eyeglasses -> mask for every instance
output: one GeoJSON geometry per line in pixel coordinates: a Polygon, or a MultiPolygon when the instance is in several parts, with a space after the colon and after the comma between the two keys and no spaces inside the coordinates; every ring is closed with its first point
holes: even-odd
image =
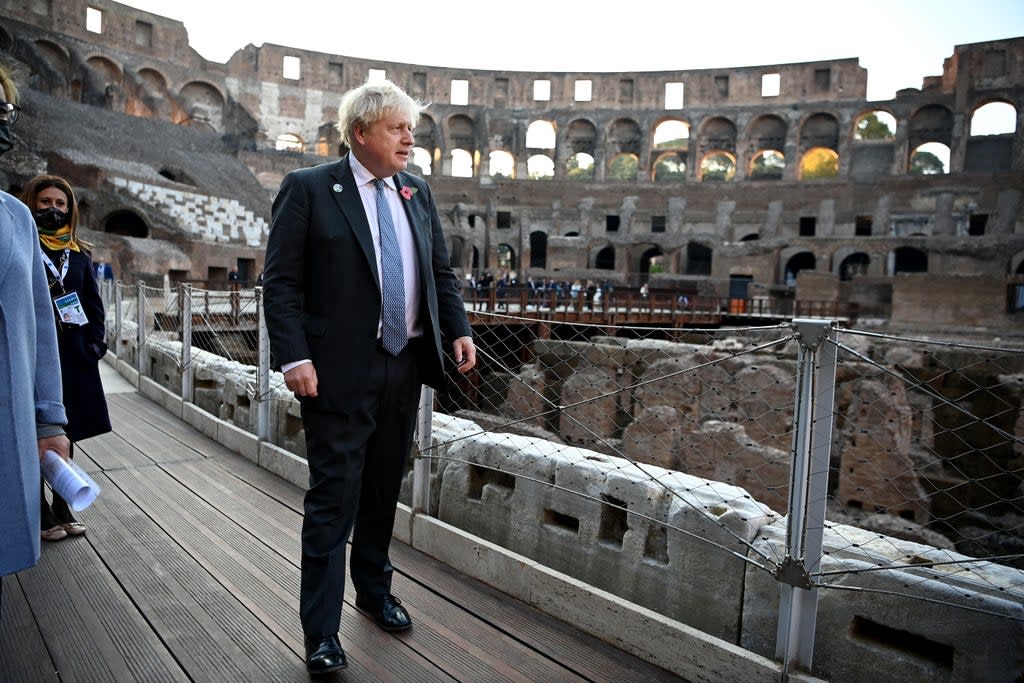
{"type": "Polygon", "coordinates": [[[21,107],[15,104],[7,102],[0,102],[0,123],[5,124],[10,126],[15,124],[19,120],[22,109],[21,107]]]}

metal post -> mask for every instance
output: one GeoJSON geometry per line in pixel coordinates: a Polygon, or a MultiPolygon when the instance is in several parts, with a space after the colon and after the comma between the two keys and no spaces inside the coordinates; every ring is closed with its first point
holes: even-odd
{"type": "Polygon", "coordinates": [[[433,389],[424,385],[421,389],[421,393],[416,432],[419,454],[413,465],[412,507],[414,513],[424,513],[429,514],[432,441],[432,412],[434,393],[433,389]]]}
{"type": "Polygon", "coordinates": [[[144,282],[140,281],[137,284],[137,336],[136,359],[136,368],[139,374],[139,380],[141,386],[141,380],[144,375],[145,363],[144,359],[146,344],[146,315],[144,282]]]}
{"type": "Polygon", "coordinates": [[[269,393],[270,357],[269,340],[262,300],[262,287],[256,287],[254,291],[258,323],[258,356],[257,379],[257,394],[255,398],[257,403],[256,420],[256,434],[260,440],[269,440],[270,410],[269,393]]]}
{"type": "Polygon", "coordinates": [[[822,552],[828,469],[832,433],[836,364],[836,344],[822,344],[827,340],[836,341],[833,321],[794,319],[793,324],[799,344],[793,453],[788,514],[786,557],[775,574],[780,583],[780,604],[775,656],[783,662],[785,677],[794,665],[805,671],[811,671],[818,593],[811,580],[811,574],[819,571],[822,552]]]}
{"type": "Polygon", "coordinates": [[[184,283],[179,286],[179,306],[181,326],[181,340],[182,344],[181,355],[181,395],[183,400],[187,402],[193,402],[193,366],[191,360],[192,336],[192,288],[190,284],[184,283]]]}
{"type": "Polygon", "coordinates": [[[122,322],[123,318],[122,301],[122,283],[115,281],[114,290],[115,323],[114,352],[116,357],[121,360],[122,350],[122,322]]]}

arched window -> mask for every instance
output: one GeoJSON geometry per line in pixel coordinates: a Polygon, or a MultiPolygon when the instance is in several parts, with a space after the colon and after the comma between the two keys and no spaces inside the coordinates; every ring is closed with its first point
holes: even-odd
{"type": "Polygon", "coordinates": [[[753,180],[782,179],[785,166],[785,158],[783,154],[776,150],[766,150],[757,154],[751,161],[749,177],[753,180]]]}
{"type": "Polygon", "coordinates": [[[848,281],[852,279],[856,276],[862,276],[867,274],[870,262],[870,258],[866,253],[860,252],[856,252],[846,257],[840,264],[839,273],[841,281],[848,281]]]}
{"type": "Polygon", "coordinates": [[[704,157],[700,167],[700,178],[702,182],[731,181],[735,178],[735,159],[731,154],[724,152],[713,152],[704,157]]]}
{"type": "Polygon", "coordinates": [[[632,181],[636,179],[638,167],[638,156],[629,152],[617,155],[610,160],[608,171],[608,179],[614,181],[632,181]]]}
{"type": "Polygon", "coordinates": [[[610,244],[600,250],[596,255],[595,259],[594,268],[602,270],[615,270],[615,253],[614,249],[610,244]]]}
{"type": "Polygon", "coordinates": [[[876,110],[865,114],[859,117],[854,124],[854,140],[858,141],[875,140],[890,140],[895,137],[896,127],[896,118],[891,114],[883,110],[876,110]]]}
{"type": "Polygon", "coordinates": [[[451,176],[456,177],[469,178],[473,177],[473,162],[471,154],[467,151],[463,149],[454,149],[451,153],[451,176]]]}
{"type": "Polygon", "coordinates": [[[491,152],[489,156],[489,163],[488,174],[493,177],[514,178],[515,165],[513,156],[509,152],[500,150],[491,152]]]}
{"type": "Polygon", "coordinates": [[[949,147],[942,143],[936,142],[930,142],[921,145],[911,153],[909,173],[917,175],[939,175],[947,173],[950,154],[949,147]]]}
{"type": "Polygon", "coordinates": [[[556,138],[555,129],[552,123],[548,121],[535,121],[528,126],[526,137],[526,147],[537,149],[554,149],[556,145],[556,138]]]}
{"type": "Polygon", "coordinates": [[[420,170],[423,176],[431,176],[432,158],[429,152],[424,147],[414,147],[412,155],[412,161],[420,170]]]}
{"type": "Polygon", "coordinates": [[[891,273],[894,275],[900,273],[909,273],[928,272],[927,254],[922,250],[912,247],[900,247],[891,252],[891,273]]]}
{"type": "Polygon", "coordinates": [[[529,179],[542,179],[554,177],[554,163],[550,156],[542,155],[533,155],[527,161],[527,171],[529,179]]]}
{"type": "Polygon", "coordinates": [[[275,149],[278,151],[285,151],[304,152],[304,144],[301,138],[294,134],[285,134],[278,135],[275,144],[275,149]]]}
{"type": "Polygon", "coordinates": [[[795,286],[797,274],[802,270],[814,270],[816,267],[816,257],[810,252],[799,252],[791,257],[787,262],[784,271],[784,281],[786,285],[790,287],[795,286]]]}
{"type": "Polygon", "coordinates": [[[970,131],[970,136],[1012,134],[1016,131],[1017,113],[1015,109],[1011,104],[1004,102],[990,102],[975,110],[971,116],[970,131]]]}
{"type": "Polygon", "coordinates": [[[806,180],[836,177],[838,173],[838,154],[829,148],[821,147],[815,147],[806,152],[800,164],[800,178],[806,180]]]}
{"type": "Polygon", "coordinates": [[[579,152],[568,159],[566,170],[566,178],[570,180],[592,180],[595,174],[594,159],[590,154],[579,152]]]}

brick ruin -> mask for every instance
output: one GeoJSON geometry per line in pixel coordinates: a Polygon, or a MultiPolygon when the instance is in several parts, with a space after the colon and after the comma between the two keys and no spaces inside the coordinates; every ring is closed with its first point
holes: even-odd
{"type": "Polygon", "coordinates": [[[946,325],[1005,330],[1019,329],[1024,301],[1024,37],[956,46],[938,74],[886,101],[866,101],[867,72],[853,59],[734,68],[621,73],[544,73],[473,70],[376,61],[267,44],[240,48],[225,65],[206,61],[190,47],[183,23],[107,1],[1,0],[0,54],[20,78],[26,114],[15,130],[20,147],[2,159],[7,187],[13,189],[43,169],[67,176],[82,195],[85,234],[125,280],[222,282],[232,266],[251,281],[261,269],[270,202],[285,171],[326,161],[340,151],[333,125],[338,95],[369,77],[386,76],[431,105],[416,131],[416,164],[430,178],[446,227],[453,264],[467,272],[515,273],[519,278],[590,279],[753,298],[828,299],[855,304],[861,319],[906,328],[946,325]],[[1013,109],[1004,133],[971,135],[976,110],[994,105],[1013,109]],[[917,172],[935,143],[949,153],[945,172],[917,172]],[[893,122],[879,134],[878,121],[893,122]]]}

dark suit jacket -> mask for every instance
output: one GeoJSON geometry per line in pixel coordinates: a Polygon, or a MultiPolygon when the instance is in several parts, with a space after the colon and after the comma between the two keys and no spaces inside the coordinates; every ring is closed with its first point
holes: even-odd
{"type": "MultiPolygon", "coordinates": [[[[347,156],[336,162],[293,171],[285,176],[274,203],[264,271],[264,306],[274,367],[306,358],[313,360],[319,382],[317,399],[303,398],[312,409],[341,412],[358,401],[366,384],[367,363],[376,347],[380,308],[380,292],[375,253],[367,219],[347,156]]],[[[430,351],[422,362],[423,382],[440,389],[444,377],[442,344],[471,334],[456,277],[451,268],[438,214],[427,182],[403,171],[394,177],[397,188],[407,186],[418,191],[402,202],[412,227],[419,267],[420,319],[430,351]]]]}

